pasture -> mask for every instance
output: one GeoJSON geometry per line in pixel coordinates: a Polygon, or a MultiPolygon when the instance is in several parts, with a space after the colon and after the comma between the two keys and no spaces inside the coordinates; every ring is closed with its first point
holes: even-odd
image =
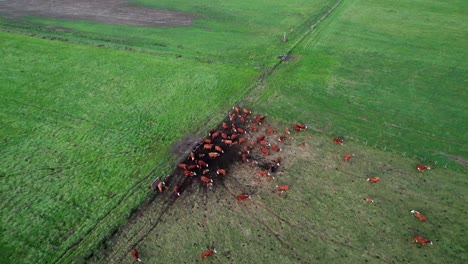
{"type": "Polygon", "coordinates": [[[466,263],[464,235],[466,223],[467,184],[466,169],[461,164],[467,159],[466,92],[466,24],[460,11],[467,7],[464,1],[345,1],[315,29],[310,27],[340,1],[251,1],[249,5],[243,1],[213,3],[206,1],[135,1],[131,3],[195,15],[189,26],[174,27],[126,26],[65,18],[30,16],[18,20],[0,19],[0,56],[0,110],[2,230],[0,263],[130,262],[129,250],[136,246],[146,262],[191,263],[214,241],[220,250],[211,261],[227,263],[276,261],[288,263],[335,262],[441,262],[466,263]],[[167,193],[155,196],[147,188],[155,177],[170,174],[177,159],[211,128],[217,127],[229,109],[239,102],[267,117],[272,126],[281,128],[300,122],[309,124],[311,139],[299,133],[284,151],[285,163],[276,181],[291,185],[292,190],[282,197],[272,193],[276,182],[266,182],[258,187],[248,187],[243,180],[250,175],[240,167],[210,192],[195,184],[187,187],[187,195],[175,200],[167,193]],[[410,242],[416,233],[435,241],[433,246],[420,247],[410,242]],[[247,191],[254,194],[250,203],[238,203],[233,194],[247,191]],[[428,217],[428,223],[420,223],[408,212],[412,209],[419,210],[428,217]],[[422,175],[415,170],[415,165],[422,162],[429,164],[435,169],[422,175]],[[343,147],[331,143],[332,136],[343,136],[347,142],[343,147]],[[382,177],[382,183],[370,185],[365,179],[376,174],[382,177]],[[291,54],[292,60],[278,64],[277,54],[291,54]],[[343,164],[342,154],[356,152],[350,164],[343,164]],[[170,152],[176,142],[184,142],[178,153],[170,152]],[[281,44],[280,38],[286,31],[290,41],[281,44]],[[377,202],[369,204],[362,199],[371,195],[377,202]]]}
{"type": "MultiPolygon", "coordinates": [[[[331,138],[312,131],[292,133],[294,139],[286,141],[282,146],[283,150],[269,157],[282,156],[283,160],[273,180],[256,176],[254,171],[241,162],[235,164],[224,179],[215,178],[212,189],[206,189],[197,179],[177,198],[171,193],[172,189],[157,196],[135,213],[131,220],[88,261],[94,263],[133,263],[130,251],[133,247],[138,249],[142,260],[148,263],[201,263],[200,254],[214,243],[219,251],[204,262],[212,263],[418,263],[422,261],[426,263],[462,263],[467,260],[464,251],[464,223],[468,213],[464,205],[468,200],[466,193],[466,175],[442,169],[421,173],[415,169],[416,161],[400,155],[371,148],[355,142],[346,143],[342,146],[332,142],[331,138]],[[422,247],[411,242],[412,237],[418,234],[432,240],[434,245],[422,247]],[[409,211],[415,208],[426,213],[428,219],[426,223],[419,222],[409,211]],[[288,184],[291,189],[283,195],[275,194],[276,184],[288,184]],[[251,200],[237,201],[235,196],[240,193],[251,194],[251,200]],[[381,182],[373,185],[367,182],[366,177],[381,176],[381,182]],[[344,153],[356,153],[354,157],[347,163],[342,160],[344,153]],[[364,200],[371,196],[375,202],[370,204],[364,200]]],[[[270,127],[280,128],[286,125],[270,123],[270,127]]],[[[268,136],[272,143],[277,136],[268,136]]]]}
{"type": "Polygon", "coordinates": [[[355,140],[367,145],[399,153],[441,166],[466,170],[468,151],[467,99],[466,80],[468,66],[466,49],[468,25],[459,11],[468,7],[464,1],[453,1],[441,3],[437,1],[385,1],[381,2],[345,1],[336,11],[294,49],[291,54],[296,60],[278,69],[266,82],[267,89],[260,90],[255,105],[258,111],[286,120],[292,115],[302,122],[307,123],[329,133],[355,140]]]}
{"type": "Polygon", "coordinates": [[[3,61],[0,67],[0,77],[2,81],[0,114],[2,123],[0,133],[2,140],[1,190],[2,204],[2,212],[2,244],[11,248],[1,253],[11,257],[15,255],[26,262],[45,262],[57,259],[81,240],[89,239],[91,244],[98,242],[120,223],[148,196],[147,182],[155,175],[168,173],[176,156],[170,152],[170,146],[188,134],[198,135],[197,124],[215,125],[224,115],[226,104],[232,105],[244,97],[248,88],[245,84],[254,82],[258,73],[255,69],[221,64],[206,64],[179,58],[167,59],[131,52],[103,49],[0,32],[2,43],[0,50],[3,61]]]}

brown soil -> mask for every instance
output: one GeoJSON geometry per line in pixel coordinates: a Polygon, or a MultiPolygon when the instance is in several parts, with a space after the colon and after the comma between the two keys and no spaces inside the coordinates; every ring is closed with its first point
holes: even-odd
{"type": "Polygon", "coordinates": [[[139,26],[165,27],[180,26],[191,26],[194,15],[185,13],[130,5],[127,0],[102,0],[98,1],[84,0],[64,0],[60,1],[34,0],[0,0],[0,16],[11,19],[17,19],[26,16],[34,16],[74,20],[85,20],[94,21],[107,24],[139,26]]]}

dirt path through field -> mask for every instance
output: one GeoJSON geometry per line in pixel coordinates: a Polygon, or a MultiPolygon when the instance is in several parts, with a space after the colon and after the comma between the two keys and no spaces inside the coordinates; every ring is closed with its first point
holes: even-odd
{"type": "Polygon", "coordinates": [[[74,20],[86,20],[109,24],[137,26],[169,27],[176,26],[191,26],[194,16],[191,14],[137,6],[129,4],[127,0],[102,0],[98,1],[84,0],[69,0],[57,1],[35,0],[0,0],[0,16],[12,19],[17,19],[26,16],[34,16],[74,20]]]}

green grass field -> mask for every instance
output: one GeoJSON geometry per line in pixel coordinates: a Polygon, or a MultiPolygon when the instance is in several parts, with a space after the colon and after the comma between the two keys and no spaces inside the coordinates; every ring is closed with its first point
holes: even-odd
{"type": "Polygon", "coordinates": [[[122,237],[108,242],[109,251],[117,254],[109,261],[119,263],[138,237],[131,238],[132,232],[148,231],[146,239],[138,246],[147,259],[183,262],[198,256],[211,240],[220,244],[220,252],[213,261],[261,263],[266,260],[303,263],[352,261],[381,262],[466,262],[463,233],[466,222],[466,169],[447,158],[447,154],[466,160],[468,140],[466,120],[467,29],[462,10],[467,8],[465,1],[345,1],[313,31],[309,28],[339,1],[293,1],[221,2],[216,4],[206,1],[188,4],[183,1],[137,1],[145,5],[200,14],[192,28],[144,28],[103,25],[91,22],[28,18],[18,21],[0,20],[3,29],[40,37],[65,39],[70,42],[38,38],[0,31],[0,150],[1,236],[0,263],[20,263],[81,262],[94,252],[94,261],[106,263],[107,251],[95,251],[150,195],[147,188],[154,177],[169,173],[176,158],[169,150],[171,145],[187,136],[200,136],[220,122],[232,105],[247,98],[246,104],[276,124],[286,126],[293,122],[305,122],[317,131],[308,150],[290,161],[282,179],[294,187],[285,199],[273,196],[268,189],[260,190],[254,205],[241,206],[231,202],[227,191],[212,193],[201,201],[183,200],[167,214],[161,228],[151,231],[146,220],[121,228],[122,237]],[[413,233],[421,233],[436,242],[432,247],[420,248],[410,243],[413,233]],[[292,49],[293,60],[281,64],[266,78],[261,78],[277,61],[276,56],[292,49]],[[345,168],[339,161],[344,150],[357,152],[356,162],[345,168]],[[422,160],[436,169],[425,175],[417,174],[413,166],[422,160]],[[418,208],[430,218],[428,223],[418,223],[408,212],[418,208]],[[343,149],[328,144],[334,135],[342,136],[351,143],[343,149]],[[364,179],[375,174],[383,174],[383,185],[369,186],[364,179]],[[378,202],[371,205],[362,202],[363,195],[375,196],[378,202]],[[284,30],[288,32],[289,43],[279,42],[284,30]],[[194,211],[192,206],[208,206],[214,210],[194,211]],[[54,32],[49,25],[66,28],[71,31],[54,32]],[[281,230],[280,240],[272,234],[271,227],[281,230]],[[197,221],[206,226],[187,229],[197,221]],[[181,228],[187,236],[180,237],[181,228]]]}
{"type": "Polygon", "coordinates": [[[184,59],[167,59],[138,53],[104,49],[46,40],[0,32],[2,43],[0,50],[3,61],[0,70],[2,85],[0,92],[2,155],[1,176],[2,212],[2,222],[4,227],[2,243],[11,247],[7,254],[22,252],[20,256],[25,262],[55,260],[67,249],[85,237],[111,215],[111,225],[105,227],[99,236],[109,233],[109,228],[124,220],[131,208],[136,206],[149,194],[145,191],[152,176],[169,173],[171,163],[176,158],[167,150],[173,143],[188,134],[196,135],[200,123],[213,126],[224,116],[226,105],[232,105],[244,97],[250,83],[254,82],[258,73],[255,69],[221,64],[207,64],[184,59]],[[68,233],[73,230],[75,234],[68,239],[68,233]]]}
{"type": "Polygon", "coordinates": [[[468,28],[459,11],[467,7],[466,2],[451,0],[451,4],[434,1],[390,1],[378,2],[346,1],[334,14],[301,42],[293,51],[294,61],[280,68],[267,81],[267,89],[261,91],[256,106],[263,112],[286,119],[293,115],[304,122],[334,134],[416,157],[426,162],[448,164],[452,167],[459,167],[448,159],[444,154],[456,155],[466,159],[468,142],[466,75],[468,68],[466,48],[468,28]],[[265,107],[259,107],[259,102],[263,103],[265,107]]]}

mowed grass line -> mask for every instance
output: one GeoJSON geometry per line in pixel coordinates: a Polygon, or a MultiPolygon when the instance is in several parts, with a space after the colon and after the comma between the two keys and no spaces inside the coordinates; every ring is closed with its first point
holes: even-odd
{"type": "Polygon", "coordinates": [[[200,124],[214,126],[223,117],[227,105],[233,105],[244,97],[250,88],[246,84],[254,82],[258,73],[255,69],[219,64],[207,64],[185,59],[163,58],[136,53],[38,39],[0,31],[0,54],[2,61],[0,68],[0,137],[2,162],[0,168],[2,227],[2,254],[7,262],[40,263],[57,261],[65,251],[83,240],[79,248],[72,251],[69,260],[88,254],[151,193],[146,190],[152,178],[169,172],[175,157],[169,151],[170,146],[188,134],[197,135],[200,124]]]}
{"type": "Polygon", "coordinates": [[[467,40],[466,23],[460,10],[467,9],[464,1],[451,1],[442,3],[435,1],[388,1],[382,2],[344,1],[334,14],[309,35],[293,52],[295,60],[284,64],[267,80],[266,89],[259,92],[258,99],[254,104],[263,113],[286,119],[290,116],[297,116],[298,120],[335,135],[363,142],[407,155],[416,156],[424,161],[442,166],[447,163],[454,167],[460,167],[449,160],[444,154],[455,155],[465,159],[468,155],[466,151],[468,145],[466,103],[468,96],[466,90],[467,61],[465,48],[467,40]]]}
{"type": "MultiPolygon", "coordinates": [[[[92,261],[98,263],[133,263],[129,252],[134,245],[139,250],[141,259],[148,263],[202,263],[200,254],[214,243],[219,252],[204,261],[222,263],[415,263],[423,261],[427,263],[463,263],[468,259],[464,253],[464,237],[463,232],[468,212],[464,205],[468,201],[465,174],[448,169],[442,169],[421,173],[415,169],[416,160],[351,142],[342,146],[332,142],[328,135],[307,131],[300,134],[293,133],[294,140],[288,140],[280,154],[284,159],[275,180],[267,180],[256,187],[241,184],[245,179],[258,177],[252,169],[250,175],[241,174],[246,171],[233,166],[223,183],[216,180],[212,191],[205,191],[197,181],[162,214],[161,221],[155,222],[161,214],[161,204],[156,201],[142,212],[119,232],[117,237],[110,240],[105,250],[96,253],[92,261]],[[421,235],[433,241],[433,245],[421,246],[411,242],[414,235],[421,235]],[[290,185],[290,191],[280,196],[273,192],[277,183],[290,185]],[[427,223],[421,222],[410,213],[413,208],[427,216],[427,223]],[[236,201],[234,194],[247,193],[252,195],[252,200],[236,201]],[[366,178],[380,175],[382,181],[371,185],[366,178]],[[356,155],[347,163],[342,160],[343,154],[352,152],[356,155]],[[364,200],[370,196],[376,201],[370,204],[364,200]],[[306,133],[312,136],[306,139],[306,133]]],[[[271,127],[281,127],[271,123],[271,127]]]]}

